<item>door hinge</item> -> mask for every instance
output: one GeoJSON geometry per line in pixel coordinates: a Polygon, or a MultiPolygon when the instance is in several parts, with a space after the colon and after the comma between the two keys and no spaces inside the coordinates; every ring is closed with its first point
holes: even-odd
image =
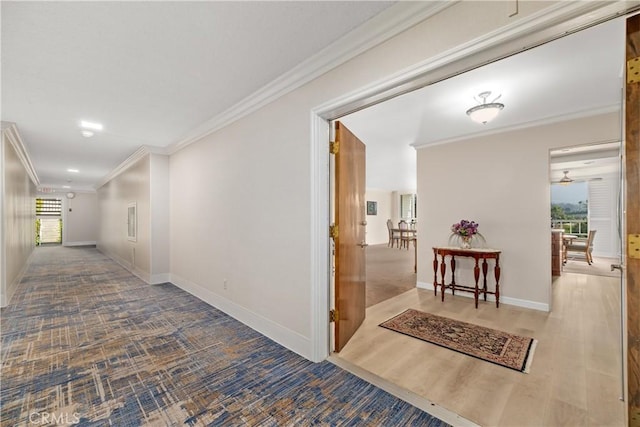
{"type": "Polygon", "coordinates": [[[339,141],[331,141],[330,144],[330,154],[337,154],[339,151],[340,144],[339,141]]]}
{"type": "Polygon", "coordinates": [[[337,309],[334,309],[330,310],[330,322],[331,322],[335,323],[339,321],[339,312],[337,309]]]}
{"type": "Polygon", "coordinates": [[[635,57],[627,61],[627,84],[636,83],[640,83],[640,57],[635,57]]]}
{"type": "Polygon", "coordinates": [[[329,233],[331,238],[335,240],[336,238],[337,240],[339,232],[338,228],[338,225],[334,224],[333,224],[331,225],[330,226],[329,233]]]}
{"type": "Polygon", "coordinates": [[[627,238],[628,244],[628,258],[640,259],[640,234],[629,234],[627,238]]]}

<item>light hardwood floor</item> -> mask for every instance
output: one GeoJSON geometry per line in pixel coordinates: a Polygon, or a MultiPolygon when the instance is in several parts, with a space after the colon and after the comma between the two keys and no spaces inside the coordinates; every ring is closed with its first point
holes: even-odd
{"type": "Polygon", "coordinates": [[[625,407],[621,401],[619,328],[620,314],[620,287],[617,278],[567,273],[553,282],[553,311],[548,313],[501,304],[498,310],[493,303],[482,303],[474,310],[472,298],[447,295],[443,304],[430,290],[413,289],[368,308],[364,323],[343,350],[334,356],[374,374],[483,426],[621,426],[625,424],[625,407]],[[530,373],[524,374],[485,362],[379,327],[380,323],[408,308],[413,308],[456,319],[537,338],[538,343],[530,373]]]}
{"type": "Polygon", "coordinates": [[[412,246],[410,249],[389,248],[386,243],[381,245],[371,245],[366,248],[366,308],[396,296],[409,290],[415,288],[417,277],[414,268],[414,251],[412,246]]]}

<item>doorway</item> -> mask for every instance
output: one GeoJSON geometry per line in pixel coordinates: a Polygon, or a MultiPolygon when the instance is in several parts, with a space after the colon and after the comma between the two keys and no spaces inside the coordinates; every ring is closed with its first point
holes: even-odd
{"type": "MultiPolygon", "coordinates": [[[[333,199],[335,203],[332,230],[332,261],[333,281],[331,293],[333,302],[332,319],[334,326],[333,351],[339,352],[364,320],[366,308],[398,295],[415,287],[417,258],[416,243],[416,194],[393,190],[394,184],[388,189],[381,188],[379,178],[385,171],[370,166],[381,158],[375,151],[376,147],[371,147],[340,120],[333,124],[335,136],[331,151],[334,156],[331,169],[333,199]]],[[[415,186],[415,175],[408,184],[415,186]]],[[[388,178],[383,183],[389,185],[388,178]]],[[[346,121],[352,122],[348,116],[346,121]]]]}
{"type": "MultiPolygon", "coordinates": [[[[407,356],[410,357],[412,356],[407,356]]],[[[420,197],[420,194],[419,195],[420,197]]],[[[547,220],[548,222],[548,219],[547,220]]],[[[616,398],[617,398],[617,397],[616,396],[616,398]]]]}
{"type": "Polygon", "coordinates": [[[54,245],[62,243],[62,199],[50,197],[46,198],[36,198],[36,212],[35,239],[36,245],[54,245]]]}
{"type": "MultiPolygon", "coordinates": [[[[518,75],[518,62],[522,60],[558,66],[558,62],[545,59],[548,55],[566,57],[567,52],[576,52],[576,43],[596,43],[598,52],[607,54],[606,58],[594,58],[592,52],[587,52],[581,60],[612,64],[596,70],[604,74],[598,76],[599,87],[607,94],[599,93],[596,98],[607,105],[607,109],[597,108],[590,112],[581,111],[580,116],[599,115],[608,121],[616,120],[612,104],[620,105],[620,72],[623,48],[611,49],[611,44],[623,39],[624,19],[611,21],[559,39],[553,42],[432,84],[361,110],[356,114],[372,114],[351,130],[366,140],[381,138],[393,143],[391,151],[435,146],[448,148],[434,150],[444,153],[442,163],[427,164],[431,173],[429,182],[422,180],[418,170],[418,209],[424,217],[420,225],[428,239],[418,250],[418,259],[429,259],[429,247],[446,241],[448,234],[444,234],[460,215],[474,215],[474,211],[488,220],[496,229],[488,231],[493,235],[504,234],[496,244],[502,249],[513,241],[513,233],[517,232],[521,239],[535,239],[543,233],[532,233],[535,227],[549,228],[548,208],[533,215],[532,211],[520,209],[526,217],[504,217],[502,222],[496,220],[498,205],[523,207],[531,203],[531,197],[523,198],[523,194],[532,194],[541,198],[540,185],[548,185],[548,176],[541,177],[545,183],[539,183],[529,180],[530,173],[539,174],[543,171],[534,165],[548,163],[548,152],[545,143],[554,144],[549,135],[540,136],[538,141],[527,131],[519,132],[518,139],[501,141],[495,135],[576,119],[575,110],[567,110],[568,104],[561,103],[562,112],[550,113],[550,104],[539,104],[535,98],[523,97],[519,103],[532,102],[532,108],[518,122],[517,103],[513,98],[513,115],[509,117],[509,105],[506,96],[501,99],[507,106],[496,121],[485,125],[474,123],[465,115],[458,99],[463,95],[472,98],[472,90],[465,87],[477,87],[489,76],[496,82],[500,75],[511,76],[518,75]],[[470,141],[472,134],[491,142],[498,141],[490,152],[485,149],[476,152],[470,141]],[[506,234],[504,224],[515,225],[523,221],[532,222],[524,228],[516,229],[506,234]],[[497,198],[493,204],[485,203],[497,189],[503,189],[504,199],[497,198]],[[482,153],[482,161],[469,161],[466,168],[460,169],[458,160],[477,158],[482,153]],[[447,199],[447,209],[438,209],[435,203],[428,202],[447,199]],[[486,183],[488,187],[478,191],[467,191],[475,184],[486,183]],[[522,148],[529,149],[539,144],[541,150],[519,154],[522,148]],[[461,147],[460,142],[466,142],[461,153],[450,147],[461,147]],[[522,156],[545,156],[532,161],[522,156]],[[487,173],[494,173],[489,182],[485,182],[487,173]],[[473,170],[475,177],[468,177],[468,170],[473,170]],[[529,143],[522,135],[533,139],[529,143]],[[527,188],[518,192],[517,187],[527,188]],[[455,194],[465,195],[456,198],[455,194]]],[[[572,74],[558,86],[555,80],[547,86],[537,88],[540,92],[555,91],[558,96],[576,91],[582,93],[585,81],[577,82],[572,74]]],[[[545,278],[544,290],[531,298],[531,307],[545,310],[549,308],[551,276],[545,278]]],[[[418,272],[419,285],[428,288],[430,280],[428,261],[418,272]]],[[[539,238],[533,252],[551,251],[539,238]]],[[[534,89],[524,81],[518,87],[525,87],[528,95],[534,89]]],[[[584,108],[586,100],[582,99],[579,106],[570,108],[584,108]]],[[[554,70],[550,75],[559,75],[562,70],[554,70]]],[[[526,262],[514,268],[527,268],[526,262]]],[[[477,221],[478,217],[462,218],[477,221]]],[[[499,96],[503,90],[496,90],[495,94],[499,96]]],[[[539,210],[543,209],[542,204],[537,204],[539,210]]],[[[520,298],[527,305],[529,300],[520,298]]],[[[538,273],[545,267],[541,264],[538,273]]]]}
{"type": "Polygon", "coordinates": [[[619,277],[620,273],[609,268],[613,264],[619,264],[621,255],[620,204],[621,180],[621,145],[620,141],[552,149],[549,156],[551,191],[551,228],[560,230],[571,239],[564,239],[570,244],[575,242],[574,247],[579,250],[570,250],[563,254],[563,262],[561,273],[573,273],[615,277],[619,277]],[[587,241],[590,231],[594,234],[589,259],[581,251],[583,242],[587,241]]]}

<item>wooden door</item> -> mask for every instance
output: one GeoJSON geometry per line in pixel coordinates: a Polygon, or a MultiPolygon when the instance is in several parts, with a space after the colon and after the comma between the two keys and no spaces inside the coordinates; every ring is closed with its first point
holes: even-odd
{"type": "Polygon", "coordinates": [[[365,299],[365,245],[366,218],[365,207],[365,145],[340,122],[336,122],[335,142],[338,149],[334,150],[335,158],[335,224],[337,228],[337,234],[334,238],[335,248],[335,309],[337,313],[335,324],[335,351],[339,352],[353,335],[364,320],[366,304],[365,299]]]}
{"type": "Polygon", "coordinates": [[[640,14],[627,19],[626,57],[627,65],[627,75],[625,103],[625,142],[626,168],[626,212],[625,216],[627,235],[626,273],[627,293],[627,367],[628,389],[628,422],[630,426],[640,426],[640,260],[637,249],[639,244],[631,242],[634,236],[640,236],[640,14]]]}

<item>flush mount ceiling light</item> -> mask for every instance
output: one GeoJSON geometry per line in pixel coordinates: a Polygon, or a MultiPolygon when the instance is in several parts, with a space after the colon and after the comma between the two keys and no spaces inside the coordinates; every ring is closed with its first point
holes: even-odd
{"type": "Polygon", "coordinates": [[[79,126],[85,129],[88,129],[96,131],[102,131],[103,129],[103,125],[99,123],[92,122],[86,121],[81,121],[79,126]]]}
{"type": "Polygon", "coordinates": [[[80,171],[77,169],[70,168],[66,170],[68,171],[67,172],[73,173],[77,173],[80,171]]]}
{"type": "Polygon", "coordinates": [[[568,185],[574,181],[570,178],[568,176],[569,171],[568,170],[564,170],[566,171],[563,171],[564,176],[560,179],[559,184],[564,185],[568,185]]]}
{"type": "Polygon", "coordinates": [[[82,136],[83,136],[87,138],[92,137],[94,134],[94,132],[87,130],[82,130],[81,132],[82,136]]]}
{"type": "Polygon", "coordinates": [[[477,98],[474,97],[480,104],[467,110],[466,113],[474,122],[485,124],[494,119],[504,107],[504,104],[495,102],[502,96],[500,95],[487,104],[487,99],[491,94],[490,90],[480,93],[477,98]]]}

